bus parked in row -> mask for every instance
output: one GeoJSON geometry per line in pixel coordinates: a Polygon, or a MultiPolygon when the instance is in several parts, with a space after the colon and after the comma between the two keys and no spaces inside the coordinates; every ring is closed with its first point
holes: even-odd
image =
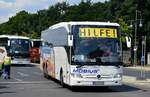
{"type": "Polygon", "coordinates": [[[32,46],[30,50],[30,61],[33,63],[39,63],[40,61],[40,50],[41,40],[39,39],[33,39],[31,40],[32,46]]]}
{"type": "Polygon", "coordinates": [[[20,36],[10,35],[0,35],[0,46],[4,46],[11,57],[11,64],[30,64],[30,56],[29,51],[31,47],[31,43],[29,38],[27,37],[20,36]]]}
{"type": "Polygon", "coordinates": [[[116,23],[104,22],[63,22],[54,25],[43,31],[42,30],[41,36],[41,40],[43,40],[42,46],[40,52],[41,50],[41,59],[40,63],[43,70],[44,76],[47,77],[49,76],[60,81],[61,85],[63,86],[66,84],[70,86],[115,86],[122,85],[122,55],[121,36],[120,25],[116,23]]]}

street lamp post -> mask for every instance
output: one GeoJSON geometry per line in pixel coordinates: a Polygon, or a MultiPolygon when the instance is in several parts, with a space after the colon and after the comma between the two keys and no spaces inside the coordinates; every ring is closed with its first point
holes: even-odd
{"type": "Polygon", "coordinates": [[[137,17],[138,11],[136,10],[135,25],[135,34],[134,47],[134,65],[137,65],[137,45],[136,41],[137,31],[137,17]]]}
{"type": "MultiPolygon", "coordinates": [[[[139,22],[139,27],[142,27],[142,18],[141,11],[136,10],[136,13],[135,20],[132,20],[132,22],[134,22],[135,29],[134,38],[135,38],[134,41],[134,64],[136,67],[137,63],[137,48],[138,50],[137,41],[137,37],[136,39],[137,35],[137,30],[138,24],[139,22]],[[138,12],[140,15],[140,19],[138,19],[138,12]]],[[[133,27],[132,23],[130,26],[133,27]]]]}
{"type": "MultiPolygon", "coordinates": [[[[138,50],[137,41],[137,28],[139,23],[139,27],[142,27],[142,16],[141,11],[136,10],[136,13],[135,20],[132,20],[134,23],[135,28],[134,39],[135,37],[134,42],[134,64],[136,67],[137,63],[137,48],[138,50]],[[139,19],[138,17],[138,12],[140,17],[139,19]]],[[[145,62],[145,52],[146,48],[145,50],[146,46],[146,42],[145,44],[146,40],[146,37],[142,37],[142,49],[141,64],[141,69],[140,76],[136,78],[138,79],[136,80],[146,80],[144,68],[145,62]]],[[[134,27],[131,25],[130,25],[130,26],[134,27]]]]}

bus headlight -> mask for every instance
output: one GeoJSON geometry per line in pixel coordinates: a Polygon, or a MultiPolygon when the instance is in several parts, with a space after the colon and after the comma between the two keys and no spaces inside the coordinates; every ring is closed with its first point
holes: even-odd
{"type": "Polygon", "coordinates": [[[72,73],[71,76],[75,78],[82,78],[82,75],[80,74],[72,73]]]}
{"type": "Polygon", "coordinates": [[[116,74],[115,73],[114,78],[121,78],[122,76],[122,74],[120,73],[116,74]]]}

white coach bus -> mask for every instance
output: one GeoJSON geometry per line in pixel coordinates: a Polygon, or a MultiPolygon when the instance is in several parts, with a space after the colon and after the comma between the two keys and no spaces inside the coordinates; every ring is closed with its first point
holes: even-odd
{"type": "Polygon", "coordinates": [[[41,48],[41,67],[43,70],[44,76],[47,77],[49,76],[60,81],[61,85],[64,86],[65,84],[71,86],[115,86],[122,85],[122,56],[121,37],[121,33],[119,24],[115,23],[105,22],[63,22],[54,25],[43,31],[42,30],[41,38],[43,41],[43,45],[41,48]]]}
{"type": "Polygon", "coordinates": [[[10,35],[0,35],[0,46],[4,46],[11,57],[11,64],[30,64],[30,60],[29,51],[31,47],[31,43],[29,38],[27,37],[20,36],[10,35]]]}

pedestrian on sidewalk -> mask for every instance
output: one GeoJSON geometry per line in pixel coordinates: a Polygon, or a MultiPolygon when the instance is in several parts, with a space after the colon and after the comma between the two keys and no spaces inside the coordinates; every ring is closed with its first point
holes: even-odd
{"type": "Polygon", "coordinates": [[[9,54],[10,53],[7,53],[4,59],[4,76],[5,74],[4,78],[7,79],[7,78],[10,79],[10,75],[11,65],[11,58],[9,54]]]}
{"type": "Polygon", "coordinates": [[[3,72],[4,64],[4,57],[5,59],[4,52],[4,48],[2,47],[0,47],[0,78],[3,72]]]}

